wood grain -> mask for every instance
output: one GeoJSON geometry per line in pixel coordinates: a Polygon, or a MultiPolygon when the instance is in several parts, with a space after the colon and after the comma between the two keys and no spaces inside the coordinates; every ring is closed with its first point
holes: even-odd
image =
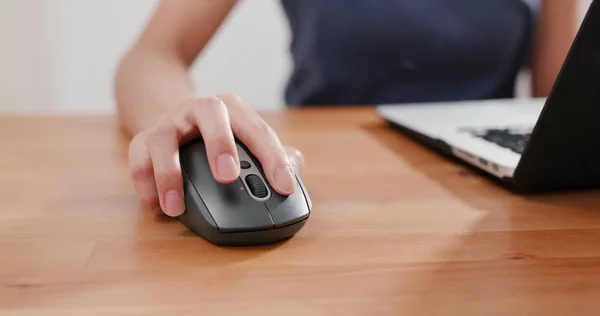
{"type": "Polygon", "coordinates": [[[515,195],[465,166],[430,151],[401,134],[388,129],[369,108],[299,109],[263,114],[285,142],[300,148],[306,156],[307,168],[302,176],[314,202],[314,211],[307,226],[290,241],[267,247],[226,249],[216,247],[189,233],[180,222],[155,216],[141,207],[129,180],[127,165],[127,140],[119,133],[114,117],[0,116],[0,315],[480,315],[596,315],[600,302],[600,194],[595,191],[526,196],[515,195]]]}

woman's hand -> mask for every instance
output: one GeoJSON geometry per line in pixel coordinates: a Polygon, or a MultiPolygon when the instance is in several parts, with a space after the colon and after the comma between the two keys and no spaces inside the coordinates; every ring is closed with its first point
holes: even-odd
{"type": "Polygon", "coordinates": [[[221,183],[229,183],[235,181],[239,176],[240,169],[234,136],[244,143],[262,164],[268,181],[278,193],[285,195],[293,193],[295,186],[294,168],[299,173],[304,166],[302,154],[294,148],[283,147],[274,131],[256,112],[235,95],[223,95],[216,97],[195,98],[188,100],[163,117],[153,126],[137,134],[130,143],[129,164],[134,187],[143,203],[151,208],[160,210],[171,217],[179,216],[184,212],[183,189],[182,177],[178,155],[181,144],[201,135],[205,143],[211,171],[215,180],[221,183]]]}

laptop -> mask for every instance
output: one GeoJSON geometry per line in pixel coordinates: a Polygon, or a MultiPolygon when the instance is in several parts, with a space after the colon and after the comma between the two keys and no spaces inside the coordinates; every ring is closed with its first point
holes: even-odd
{"type": "Polygon", "coordinates": [[[409,135],[429,147],[472,165],[518,191],[529,192],[539,192],[572,189],[597,188],[600,184],[600,0],[594,0],[589,7],[560,71],[547,98],[515,99],[505,99],[408,104],[384,104],[375,106],[375,111],[392,127],[409,135]]]}

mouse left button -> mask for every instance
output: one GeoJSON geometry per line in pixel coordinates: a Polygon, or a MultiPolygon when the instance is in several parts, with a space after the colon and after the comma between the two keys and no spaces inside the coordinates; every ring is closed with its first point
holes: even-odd
{"type": "Polygon", "coordinates": [[[178,217],[189,229],[199,234],[206,235],[212,235],[217,233],[218,229],[216,224],[203,202],[197,194],[187,175],[183,172],[183,181],[185,196],[186,211],[178,217]]]}

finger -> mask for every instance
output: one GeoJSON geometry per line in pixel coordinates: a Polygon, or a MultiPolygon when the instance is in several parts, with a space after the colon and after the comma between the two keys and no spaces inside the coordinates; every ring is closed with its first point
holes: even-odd
{"type": "Polygon", "coordinates": [[[161,208],[165,214],[174,217],[181,215],[184,211],[182,175],[178,157],[179,151],[179,140],[178,131],[175,125],[171,122],[165,119],[156,124],[150,131],[146,143],[152,163],[157,191],[161,208]]]}
{"type": "Polygon", "coordinates": [[[138,196],[144,205],[153,209],[159,205],[159,201],[157,189],[155,183],[152,163],[145,143],[143,139],[143,135],[137,135],[131,142],[129,148],[129,167],[133,184],[138,196]]]}
{"type": "Polygon", "coordinates": [[[285,151],[289,161],[296,173],[300,174],[302,172],[305,167],[305,162],[304,157],[301,151],[296,148],[287,146],[284,146],[285,151]]]}
{"type": "Polygon", "coordinates": [[[239,159],[232,130],[231,129],[228,109],[221,99],[214,97],[200,99],[197,104],[190,113],[195,121],[199,129],[205,144],[210,168],[214,178],[219,182],[224,183],[230,183],[236,180],[240,175],[239,159]]]}
{"type": "Polygon", "coordinates": [[[265,172],[267,179],[277,192],[284,195],[289,195],[295,191],[296,182],[291,165],[279,139],[271,128],[256,112],[245,104],[239,97],[231,95],[225,95],[221,97],[227,105],[230,110],[231,127],[237,138],[248,147],[261,163],[265,172]]]}

